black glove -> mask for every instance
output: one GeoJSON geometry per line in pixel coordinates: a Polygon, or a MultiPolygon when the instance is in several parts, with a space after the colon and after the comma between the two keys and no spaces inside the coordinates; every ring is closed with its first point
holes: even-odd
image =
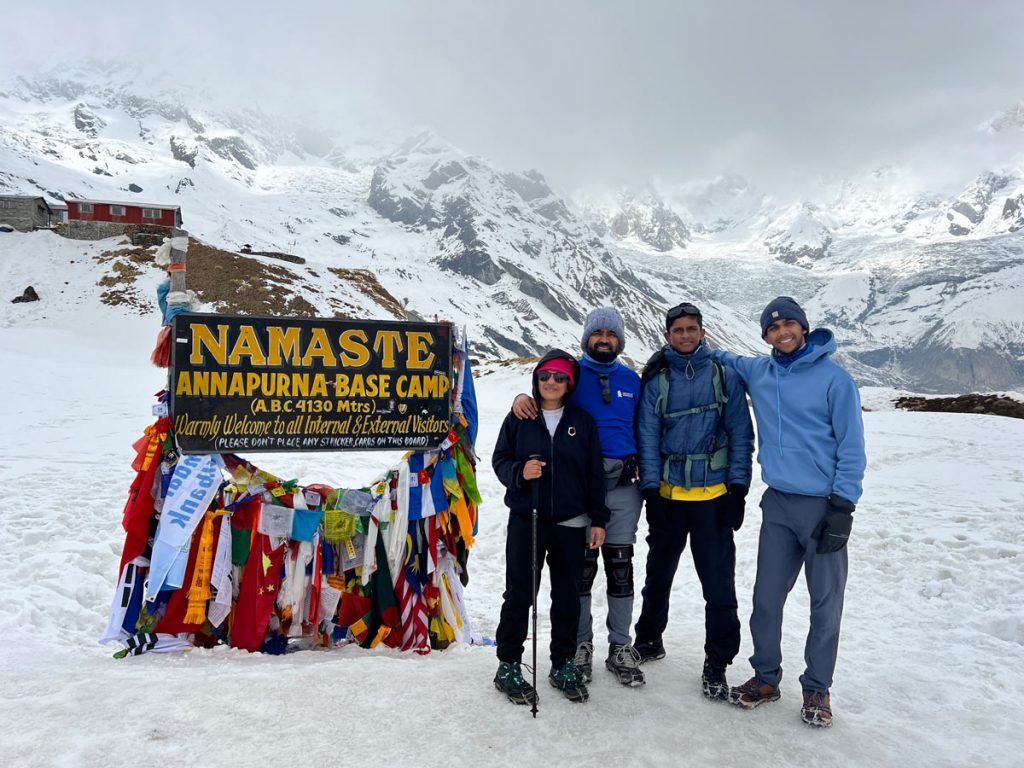
{"type": "Polygon", "coordinates": [[[829,497],[826,515],[816,528],[812,536],[818,539],[817,554],[825,554],[840,551],[846,546],[852,529],[852,515],[856,507],[855,503],[834,494],[829,497]]]}
{"type": "Polygon", "coordinates": [[[720,528],[730,527],[735,531],[739,530],[744,520],[745,508],[745,498],[748,492],[748,487],[740,484],[730,484],[726,495],[719,498],[719,504],[716,510],[716,525],[720,528]]]}
{"type": "Polygon", "coordinates": [[[659,519],[663,511],[662,498],[657,488],[650,488],[642,491],[641,493],[645,503],[648,522],[659,519]]]}

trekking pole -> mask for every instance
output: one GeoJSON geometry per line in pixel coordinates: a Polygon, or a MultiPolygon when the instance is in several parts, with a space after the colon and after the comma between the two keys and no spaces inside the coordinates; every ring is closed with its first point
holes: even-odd
{"type": "MultiPolygon", "coordinates": [[[[532,710],[533,719],[537,717],[538,706],[537,679],[537,574],[537,531],[539,496],[539,481],[535,479],[532,483],[532,513],[531,520],[532,524],[531,549],[531,585],[532,593],[531,597],[532,611],[532,683],[534,691],[532,710]]],[[[540,455],[535,454],[530,456],[530,460],[540,459],[540,455]]]]}

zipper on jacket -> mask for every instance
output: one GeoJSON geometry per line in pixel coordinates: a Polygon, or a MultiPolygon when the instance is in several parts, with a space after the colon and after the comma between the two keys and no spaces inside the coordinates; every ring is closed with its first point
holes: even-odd
{"type": "MultiPolygon", "coordinates": [[[[561,425],[561,419],[555,430],[550,436],[550,450],[551,472],[549,491],[549,505],[551,517],[551,521],[554,522],[555,515],[554,502],[554,462],[555,448],[554,444],[555,434],[561,425]]],[[[564,418],[564,409],[563,414],[562,418],[564,418]]]]}

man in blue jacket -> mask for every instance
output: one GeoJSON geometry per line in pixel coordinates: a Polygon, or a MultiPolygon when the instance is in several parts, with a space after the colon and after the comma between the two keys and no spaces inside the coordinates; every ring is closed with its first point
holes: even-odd
{"type": "Polygon", "coordinates": [[[866,466],[863,426],[858,388],[847,372],[829,358],[837,347],[831,330],[810,330],[805,312],[791,297],[780,296],[770,302],[761,315],[762,338],[774,349],[770,357],[742,357],[716,349],[714,358],[730,363],[744,380],[754,406],[758,437],[758,459],[767,489],[761,500],[762,518],[750,629],[755,650],[750,659],[755,675],[743,685],[731,689],[730,701],[747,709],[780,699],[779,686],[782,677],[781,632],[785,600],[803,566],[811,605],[810,627],[805,646],[806,669],[800,679],[803,692],[802,720],[809,725],[827,727],[833,724],[829,693],[836,661],[848,564],[847,544],[866,466]]]}
{"type": "Polygon", "coordinates": [[[743,386],[734,372],[712,360],[704,341],[705,333],[700,309],[689,303],[683,303],[667,311],[665,339],[669,343],[648,365],[639,415],[638,441],[641,471],[641,491],[647,503],[649,549],[641,614],[636,625],[636,648],[644,662],[665,656],[662,636],[668,621],[670,592],[681,554],[689,536],[693,558],[705,601],[705,657],[702,675],[703,693],[710,699],[727,700],[729,691],[725,673],[740,648],[740,632],[735,585],[735,546],[733,534],[743,523],[745,497],[750,484],[753,447],[753,430],[743,386]]]}
{"type": "MultiPolygon", "coordinates": [[[[639,656],[631,643],[630,633],[634,598],[633,575],[633,551],[642,503],[637,481],[636,416],[640,398],[640,376],[617,359],[625,344],[624,321],[614,307],[601,307],[590,312],[585,320],[581,341],[580,378],[572,393],[570,403],[588,412],[596,422],[603,455],[606,475],[606,503],[610,511],[605,541],[600,550],[606,575],[608,612],[607,622],[609,649],[604,665],[625,686],[641,686],[645,681],[639,656]]],[[[577,652],[574,661],[588,683],[592,679],[593,635],[591,590],[598,572],[598,549],[586,549],[584,559],[577,652]]],[[[512,410],[518,418],[534,418],[537,412],[535,402],[526,393],[515,397],[512,410]]]]}

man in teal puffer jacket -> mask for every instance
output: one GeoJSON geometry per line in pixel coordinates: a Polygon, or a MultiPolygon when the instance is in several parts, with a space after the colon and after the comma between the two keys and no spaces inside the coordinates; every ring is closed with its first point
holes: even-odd
{"type": "Polygon", "coordinates": [[[670,592],[679,561],[688,540],[705,601],[705,658],[702,675],[703,692],[710,700],[729,698],[726,671],[740,648],[740,623],[737,612],[734,532],[742,525],[745,499],[750,484],[753,447],[753,429],[745,394],[738,375],[712,360],[704,341],[703,317],[696,306],[684,302],[666,312],[666,346],[651,360],[644,372],[645,385],[639,413],[638,440],[641,471],[641,491],[646,500],[649,531],[643,607],[635,629],[636,649],[645,663],[665,656],[662,636],[668,621],[670,592]]]}

